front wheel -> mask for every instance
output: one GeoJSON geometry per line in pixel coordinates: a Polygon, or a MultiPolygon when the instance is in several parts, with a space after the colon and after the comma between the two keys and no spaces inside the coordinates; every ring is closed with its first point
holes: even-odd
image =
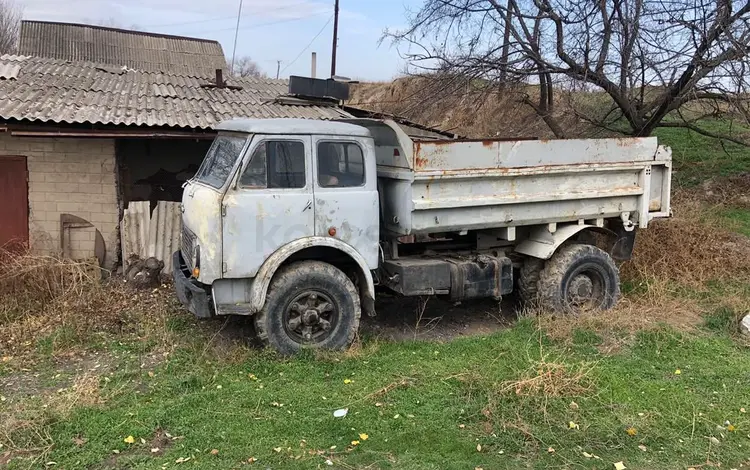
{"type": "Polygon", "coordinates": [[[315,261],[301,261],[282,268],[272,280],[264,307],[255,317],[256,331],[260,340],[285,355],[293,354],[305,347],[338,350],[344,349],[351,344],[358,330],[361,312],[358,292],[350,279],[339,269],[326,263],[315,261]]]}
{"type": "Polygon", "coordinates": [[[604,310],[614,307],[620,295],[619,278],[618,269],[610,256],[604,251],[595,246],[582,244],[574,244],[561,247],[546,264],[540,274],[538,286],[540,302],[543,309],[559,312],[590,310],[604,310]]]}

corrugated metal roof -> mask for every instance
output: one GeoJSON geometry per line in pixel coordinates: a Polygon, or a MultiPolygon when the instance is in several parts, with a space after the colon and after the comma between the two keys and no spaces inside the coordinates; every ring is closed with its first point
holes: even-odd
{"type": "Polygon", "coordinates": [[[212,77],[216,69],[227,69],[226,62],[222,47],[218,41],[174,36],[89,25],[24,20],[21,25],[19,50],[21,54],[65,60],[84,61],[121,66],[139,70],[163,72],[204,77],[212,77]]]}
{"type": "Polygon", "coordinates": [[[14,80],[0,80],[0,119],[10,119],[73,124],[100,124],[179,127],[201,129],[209,129],[219,122],[236,117],[259,118],[285,118],[336,119],[352,115],[334,106],[310,105],[286,105],[275,101],[289,89],[287,80],[248,78],[229,78],[227,82],[242,89],[207,87],[209,80],[188,76],[108,67],[89,62],[78,62],[36,57],[24,57],[4,55],[0,57],[0,70],[14,66],[20,66],[14,80]]]}

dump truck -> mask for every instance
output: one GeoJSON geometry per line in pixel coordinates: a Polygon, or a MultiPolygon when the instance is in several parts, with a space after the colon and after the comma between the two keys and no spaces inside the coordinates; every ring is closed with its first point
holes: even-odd
{"type": "Polygon", "coordinates": [[[253,316],[259,340],[287,355],[306,347],[338,349],[349,347],[357,332],[362,311],[374,316],[376,292],[388,291],[401,296],[435,296],[454,302],[483,298],[499,299],[517,289],[522,299],[542,309],[559,312],[613,308],[620,294],[617,262],[631,257],[637,230],[647,228],[652,219],[670,217],[671,151],[652,138],[477,140],[411,138],[399,123],[385,119],[350,119],[335,121],[284,119],[236,119],[219,124],[215,140],[196,175],[185,184],[181,207],[183,224],[180,250],[173,254],[174,287],[181,302],[198,318],[231,315],[253,316]]]}

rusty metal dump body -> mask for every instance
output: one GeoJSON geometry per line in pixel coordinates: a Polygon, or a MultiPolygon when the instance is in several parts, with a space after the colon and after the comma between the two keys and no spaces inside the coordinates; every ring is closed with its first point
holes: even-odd
{"type": "Polygon", "coordinates": [[[644,228],[652,218],[670,216],[671,150],[659,146],[656,138],[587,139],[583,140],[491,140],[471,141],[449,140],[418,141],[410,139],[391,121],[357,120],[358,124],[369,127],[375,139],[384,229],[396,235],[453,232],[571,222],[587,223],[609,218],[618,218],[644,228]]]}

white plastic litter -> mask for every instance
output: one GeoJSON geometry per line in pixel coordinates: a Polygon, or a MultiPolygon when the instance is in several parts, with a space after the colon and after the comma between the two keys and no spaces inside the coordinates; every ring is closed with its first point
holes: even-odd
{"type": "Polygon", "coordinates": [[[740,328],[743,334],[748,335],[750,335],[750,314],[749,314],[745,316],[741,322],[740,328]]]}

